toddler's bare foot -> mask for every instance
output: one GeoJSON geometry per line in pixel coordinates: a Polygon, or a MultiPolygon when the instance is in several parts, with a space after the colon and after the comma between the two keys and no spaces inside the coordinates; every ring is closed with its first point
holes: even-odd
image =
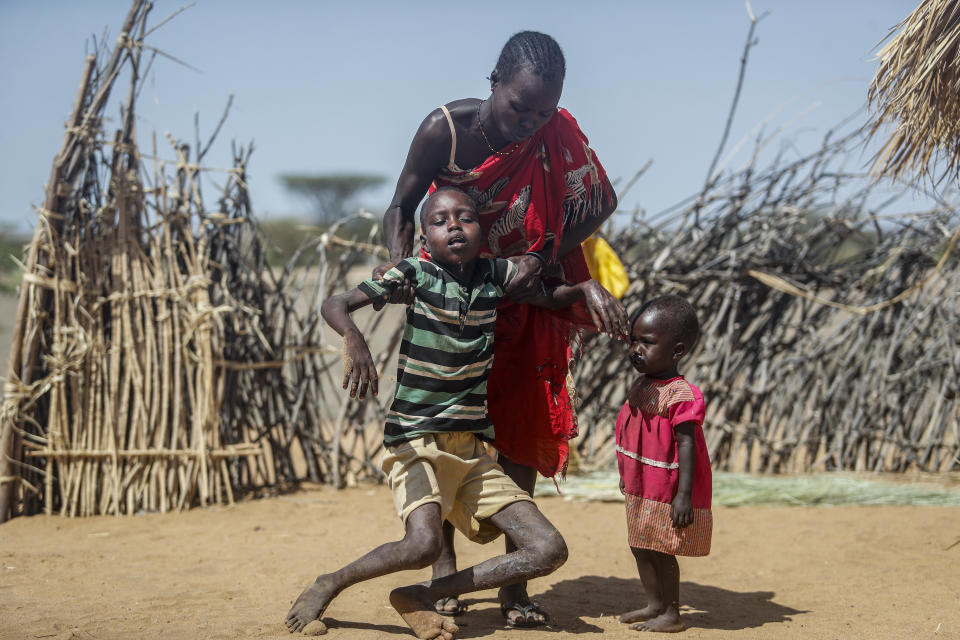
{"type": "Polygon", "coordinates": [[[422,586],[415,585],[394,589],[390,594],[390,603],[401,616],[417,637],[423,640],[452,640],[460,628],[450,619],[437,613],[430,599],[426,597],[422,586]]]}
{"type": "Polygon", "coordinates": [[[667,632],[679,632],[684,631],[685,627],[680,619],[679,614],[673,611],[667,611],[660,615],[646,621],[631,625],[629,629],[640,631],[667,632]]]}
{"type": "Polygon", "coordinates": [[[309,623],[320,618],[324,611],[335,596],[336,592],[330,576],[326,575],[318,577],[316,581],[301,593],[288,613],[285,619],[285,623],[290,633],[301,631],[309,623]]]}
{"type": "Polygon", "coordinates": [[[646,607],[623,614],[618,620],[622,623],[635,623],[650,620],[660,615],[661,609],[661,605],[652,605],[648,604],[646,607]]]}

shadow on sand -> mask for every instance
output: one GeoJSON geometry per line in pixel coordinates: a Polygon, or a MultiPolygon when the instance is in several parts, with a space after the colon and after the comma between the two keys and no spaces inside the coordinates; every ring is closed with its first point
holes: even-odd
{"type": "MultiPolygon", "coordinates": [[[[499,608],[499,602],[496,597],[472,597],[468,595],[462,599],[462,603],[467,607],[467,611],[453,620],[461,628],[456,637],[459,640],[489,636],[493,631],[511,628],[506,625],[499,608]]],[[[566,608],[563,602],[551,601],[549,607],[545,600],[538,597],[534,599],[543,605],[544,609],[552,613],[548,625],[536,628],[541,632],[588,633],[601,633],[604,629],[576,617],[585,614],[575,611],[556,612],[566,608]]],[[[362,630],[375,630],[385,634],[392,634],[410,637],[410,632],[408,628],[401,626],[365,623],[360,621],[350,621],[324,617],[322,621],[332,629],[336,628],[362,630]]]]}
{"type": "MultiPolygon", "coordinates": [[[[608,616],[615,617],[644,605],[640,580],[615,577],[584,576],[575,579],[561,581],[534,597],[551,616],[549,625],[537,629],[542,632],[561,632],[569,634],[598,633],[604,630],[584,619],[608,616]]],[[[773,600],[775,594],[769,591],[741,592],[689,582],[681,582],[681,613],[684,624],[689,628],[728,630],[740,630],[791,620],[794,615],[810,613],[780,604],[773,600]]],[[[495,597],[473,598],[467,596],[462,600],[469,610],[454,620],[460,628],[457,638],[461,639],[482,637],[506,626],[495,597]]],[[[409,630],[403,625],[382,625],[325,618],[324,622],[332,628],[364,630],[377,630],[385,634],[409,636],[409,630]]]]}
{"type": "MultiPolygon", "coordinates": [[[[458,640],[488,636],[496,630],[509,629],[500,612],[498,600],[494,597],[484,598],[472,598],[468,596],[461,601],[467,606],[467,611],[453,620],[461,628],[456,636],[458,640]]],[[[536,628],[541,632],[590,633],[598,633],[604,630],[571,614],[552,616],[548,625],[536,628]]],[[[410,631],[406,626],[374,624],[357,621],[348,621],[325,617],[323,620],[331,630],[335,628],[362,630],[374,630],[387,634],[410,637],[410,631]]],[[[547,605],[543,603],[545,610],[547,605]]]]}
{"type": "MultiPolygon", "coordinates": [[[[681,615],[687,628],[738,630],[757,627],[767,624],[788,621],[792,616],[809,612],[791,608],[773,601],[775,594],[769,591],[739,592],[712,586],[681,581],[681,615]]],[[[640,608],[645,604],[640,579],[627,579],[616,577],[584,576],[576,579],[561,581],[539,596],[545,607],[552,603],[551,611],[559,606],[573,615],[584,617],[618,616],[628,611],[640,608]]]]}

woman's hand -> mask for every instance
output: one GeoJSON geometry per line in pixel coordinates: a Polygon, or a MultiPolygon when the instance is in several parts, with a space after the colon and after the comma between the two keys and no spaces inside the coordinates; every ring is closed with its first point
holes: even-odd
{"type": "Polygon", "coordinates": [[[628,321],[623,305],[598,282],[592,279],[583,283],[584,301],[594,323],[598,330],[622,340],[629,340],[629,334],[627,327],[628,321]]]}
{"type": "Polygon", "coordinates": [[[678,492],[671,505],[671,517],[674,527],[681,528],[687,528],[693,521],[693,512],[691,498],[690,494],[683,492],[678,492]]]}
{"type": "MultiPolygon", "coordinates": [[[[388,297],[378,300],[373,303],[373,308],[379,311],[386,303],[403,304],[409,305],[413,303],[414,299],[414,290],[413,285],[409,280],[405,279],[402,284],[396,287],[388,297]]],[[[374,267],[372,274],[372,278],[376,281],[382,281],[385,273],[398,264],[399,261],[392,262],[374,267]]]]}
{"type": "Polygon", "coordinates": [[[542,260],[535,256],[528,254],[507,258],[518,266],[518,272],[509,285],[505,293],[513,300],[518,303],[528,303],[541,295],[543,290],[542,286],[543,264],[542,260]]]}
{"type": "Polygon", "coordinates": [[[363,336],[357,331],[350,331],[344,334],[343,360],[344,372],[342,388],[346,390],[350,387],[349,394],[351,398],[355,397],[364,398],[369,387],[373,396],[378,396],[378,376],[375,364],[363,336]]]}

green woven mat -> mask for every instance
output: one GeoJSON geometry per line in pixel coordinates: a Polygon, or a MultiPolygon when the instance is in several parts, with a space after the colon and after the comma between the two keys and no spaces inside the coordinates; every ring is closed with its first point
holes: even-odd
{"type": "MultiPolygon", "coordinates": [[[[947,486],[943,476],[931,476],[929,480],[915,477],[892,480],[889,476],[873,479],[858,475],[842,473],[823,473],[814,475],[768,476],[713,472],[713,505],[729,506],[765,505],[788,506],[894,505],[960,506],[960,486],[954,481],[952,487],[947,486]]],[[[561,493],[567,500],[588,501],[621,501],[617,471],[598,471],[570,476],[559,484],[561,493]]],[[[537,487],[537,496],[557,495],[551,479],[540,478],[537,487]]]]}

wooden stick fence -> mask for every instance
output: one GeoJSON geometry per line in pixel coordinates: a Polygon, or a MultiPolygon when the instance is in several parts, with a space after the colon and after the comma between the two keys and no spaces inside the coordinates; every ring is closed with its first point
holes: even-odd
{"type": "MultiPolygon", "coordinates": [[[[263,235],[252,221],[245,172],[252,148],[233,148],[233,164],[212,208],[205,206],[205,170],[191,160],[189,147],[169,137],[173,159],[165,162],[154,138],[151,165],[140,155],[133,123],[150,4],[135,0],[105,65],[92,55],[85,62],[81,85],[61,150],[55,160],[37,230],[27,252],[0,435],[0,521],[17,514],[41,511],[75,516],[173,509],[233,501],[237,493],[306,479],[340,485],[373,475],[379,428],[362,428],[384,412],[380,404],[352,402],[335,393],[336,353],[322,342],[318,304],[357,264],[366,263],[371,244],[338,238],[336,228],[303,249],[309,266],[296,268],[298,255],[279,270],[266,264],[263,235]],[[108,140],[102,128],[102,112],[122,68],[131,76],[120,129],[108,140]]],[[[374,318],[367,331],[376,332],[383,315],[374,318]]],[[[198,162],[210,147],[212,140],[196,152],[198,162]]]]}
{"type": "MultiPolygon", "coordinates": [[[[676,293],[690,299],[699,310],[704,335],[684,370],[709,399],[705,431],[713,464],[723,470],[773,472],[830,470],[947,471],[960,469],[960,268],[955,249],[960,230],[960,220],[953,206],[885,219],[871,197],[872,182],[842,169],[843,161],[861,149],[863,132],[855,131],[790,164],[762,169],[752,165],[712,185],[688,205],[649,220],[639,217],[612,234],[611,243],[625,256],[633,282],[625,300],[630,309],[659,293],[676,293]]],[[[623,346],[595,337],[586,339],[578,372],[582,437],[576,445],[583,463],[600,466],[613,463],[613,423],[631,377],[623,346]]]]}

